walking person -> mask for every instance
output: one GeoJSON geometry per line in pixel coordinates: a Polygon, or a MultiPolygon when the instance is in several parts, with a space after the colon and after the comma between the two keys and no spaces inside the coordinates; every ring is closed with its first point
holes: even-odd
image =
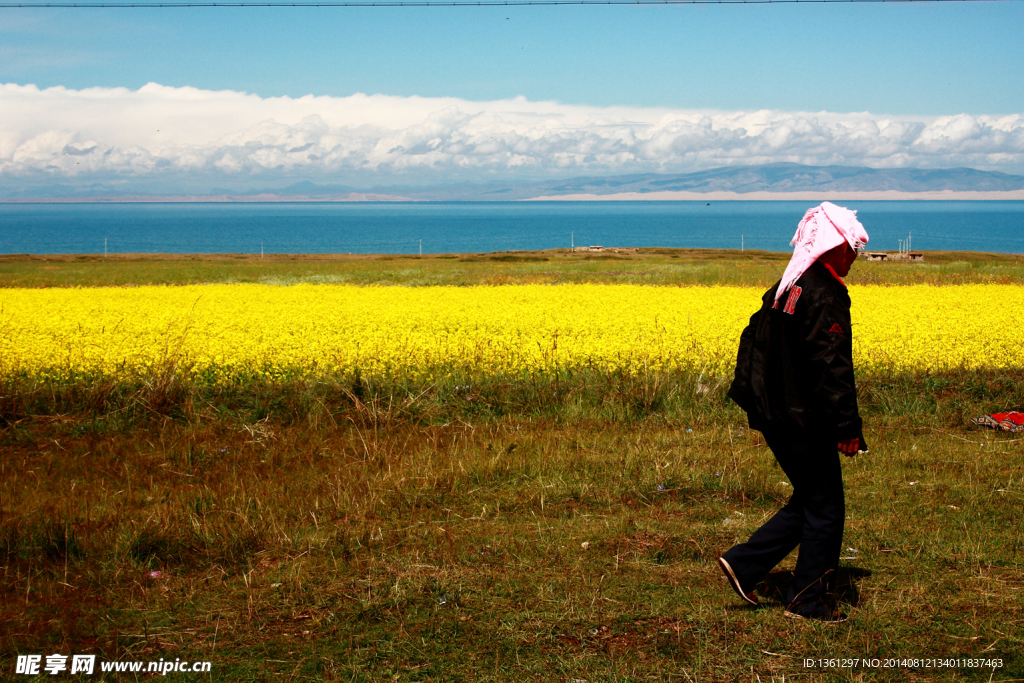
{"type": "Polygon", "coordinates": [[[794,488],[789,502],[746,541],[729,550],[717,561],[733,588],[747,603],[758,604],[753,588],[798,545],[800,550],[786,601],[786,616],[834,622],[846,619],[835,607],[833,591],[842,543],[845,509],[840,453],[850,456],[867,449],[858,412],[852,353],[852,333],[849,296],[843,280],[868,237],[855,212],[826,202],[807,211],[792,241],[795,251],[782,277],[762,298],[762,305],[741,334],[734,380],[728,394],[747,414],[750,428],[760,431],[794,488]]]}

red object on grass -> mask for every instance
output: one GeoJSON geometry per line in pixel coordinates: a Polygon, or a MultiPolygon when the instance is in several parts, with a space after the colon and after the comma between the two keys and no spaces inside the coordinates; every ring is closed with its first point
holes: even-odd
{"type": "Polygon", "coordinates": [[[1015,432],[1024,430],[1024,412],[1016,411],[1009,411],[981,416],[972,419],[971,423],[977,425],[1010,432],[1015,432]]]}

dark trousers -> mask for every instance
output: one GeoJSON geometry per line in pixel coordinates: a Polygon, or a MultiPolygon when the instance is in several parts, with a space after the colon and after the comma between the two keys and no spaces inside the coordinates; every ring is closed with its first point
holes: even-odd
{"type": "Polygon", "coordinates": [[[793,493],[788,503],[751,536],[749,540],[730,549],[724,556],[733,569],[744,591],[749,592],[780,562],[799,545],[799,552],[792,582],[786,601],[790,609],[809,616],[821,615],[828,609],[841,549],[845,518],[845,505],[841,466],[836,441],[807,435],[796,431],[769,430],[764,433],[765,439],[793,486],[793,493]]]}

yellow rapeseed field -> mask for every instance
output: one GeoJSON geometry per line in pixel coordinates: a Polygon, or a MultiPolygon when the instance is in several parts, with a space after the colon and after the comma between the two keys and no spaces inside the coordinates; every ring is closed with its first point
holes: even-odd
{"type": "MultiPolygon", "coordinates": [[[[81,374],[136,374],[171,363],[188,372],[215,381],[257,376],[314,375],[333,372],[424,378],[462,370],[496,373],[546,372],[559,368],[589,367],[637,371],[675,367],[720,374],[730,372],[740,331],[759,304],[761,289],[726,287],[660,287],[617,285],[532,285],[489,287],[363,287],[332,285],[275,286],[239,284],[172,287],[0,290],[0,374],[65,376],[81,374]]],[[[1024,287],[966,284],[962,286],[852,287],[855,355],[860,372],[1015,366],[1024,335],[1014,313],[1024,304],[1024,287]]]]}

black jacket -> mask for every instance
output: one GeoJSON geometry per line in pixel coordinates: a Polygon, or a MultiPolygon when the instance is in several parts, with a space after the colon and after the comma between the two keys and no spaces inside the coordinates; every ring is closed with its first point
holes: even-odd
{"type": "Polygon", "coordinates": [[[862,421],[858,413],[852,354],[850,300],[846,287],[821,262],[815,262],[773,308],[778,282],[763,296],[761,309],[753,315],[741,335],[734,380],[727,395],[747,412],[750,427],[762,431],[766,429],[793,429],[839,441],[861,437],[863,450],[862,421]]]}

